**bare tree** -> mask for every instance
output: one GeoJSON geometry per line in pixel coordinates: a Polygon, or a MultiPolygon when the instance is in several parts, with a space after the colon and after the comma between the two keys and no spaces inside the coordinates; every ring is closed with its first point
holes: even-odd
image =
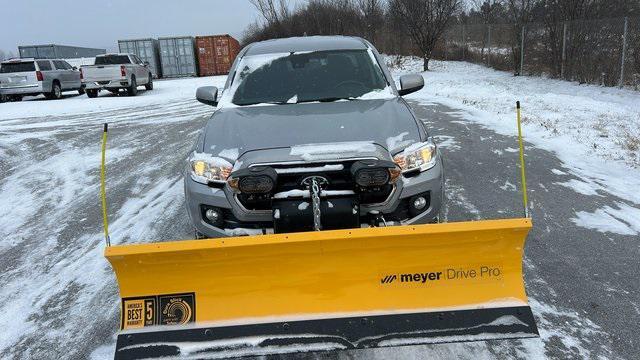
{"type": "Polygon", "coordinates": [[[504,0],[473,0],[473,4],[475,9],[475,13],[479,16],[483,24],[493,24],[499,22],[497,18],[500,13],[503,9],[504,0]]]}
{"type": "Polygon", "coordinates": [[[283,26],[283,22],[287,20],[290,16],[290,13],[288,0],[249,0],[252,5],[257,9],[264,19],[267,26],[276,32],[275,37],[280,37],[288,35],[283,26]]]}
{"type": "MultiPolygon", "coordinates": [[[[515,74],[520,74],[521,53],[522,35],[522,28],[532,20],[535,7],[542,0],[506,0],[507,13],[507,17],[512,26],[512,66],[515,74]]],[[[526,37],[526,27],[525,29],[525,39],[526,37]]]]}
{"type": "Polygon", "coordinates": [[[362,20],[363,26],[362,33],[366,34],[365,36],[370,42],[375,43],[378,29],[381,29],[384,23],[384,4],[383,0],[356,0],[357,9],[362,20]]]}
{"type": "Polygon", "coordinates": [[[425,72],[429,69],[428,65],[437,42],[443,34],[453,17],[461,7],[461,0],[392,0],[390,4],[390,11],[396,20],[404,26],[409,34],[414,44],[419,50],[423,59],[423,68],[425,72]]]}
{"type": "Polygon", "coordinates": [[[506,0],[506,3],[510,20],[510,22],[519,26],[526,23],[530,21],[532,17],[534,8],[540,0],[506,0]]]}

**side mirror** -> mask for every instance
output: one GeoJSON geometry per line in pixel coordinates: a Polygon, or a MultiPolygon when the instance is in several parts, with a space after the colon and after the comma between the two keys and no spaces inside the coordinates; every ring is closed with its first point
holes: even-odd
{"type": "Polygon", "coordinates": [[[218,88],[214,86],[204,86],[197,89],[196,95],[196,99],[200,102],[207,105],[213,106],[217,106],[218,102],[217,96],[218,94],[218,88]]]}
{"type": "Polygon", "coordinates": [[[417,74],[410,74],[408,75],[404,75],[400,77],[400,86],[402,88],[398,91],[400,96],[402,96],[421,90],[424,86],[424,79],[421,75],[417,74]]]}
{"type": "Polygon", "coordinates": [[[75,71],[76,71],[79,69],[75,66],[74,66],[71,68],[75,71]]]}

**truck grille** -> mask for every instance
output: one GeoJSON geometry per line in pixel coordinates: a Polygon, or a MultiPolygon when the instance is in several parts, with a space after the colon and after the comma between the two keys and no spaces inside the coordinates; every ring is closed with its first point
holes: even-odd
{"type": "MultiPolygon", "coordinates": [[[[273,164],[269,166],[275,169],[278,174],[278,178],[276,186],[273,192],[276,193],[299,189],[305,189],[302,183],[304,179],[310,176],[322,176],[328,180],[328,185],[323,190],[339,191],[342,190],[355,190],[354,182],[351,175],[351,167],[356,160],[336,163],[294,164],[273,164]]],[[[271,210],[271,201],[268,199],[259,199],[254,196],[239,194],[237,198],[240,203],[248,210],[271,210]]],[[[393,189],[392,185],[383,186],[381,191],[375,192],[357,194],[360,200],[360,204],[377,204],[385,201],[393,189]]]]}

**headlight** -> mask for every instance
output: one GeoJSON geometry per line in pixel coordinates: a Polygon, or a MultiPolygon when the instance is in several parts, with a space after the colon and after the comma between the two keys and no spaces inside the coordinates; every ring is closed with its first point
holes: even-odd
{"type": "Polygon", "coordinates": [[[189,160],[191,171],[191,178],[195,181],[200,183],[207,184],[210,182],[225,182],[229,176],[232,170],[232,165],[224,159],[218,157],[214,157],[208,154],[194,152],[189,160]]]}
{"type": "Polygon", "coordinates": [[[401,153],[394,156],[394,162],[405,172],[417,170],[424,171],[429,169],[436,165],[437,156],[436,158],[437,148],[430,138],[427,142],[414,144],[408,147],[401,153]]]}

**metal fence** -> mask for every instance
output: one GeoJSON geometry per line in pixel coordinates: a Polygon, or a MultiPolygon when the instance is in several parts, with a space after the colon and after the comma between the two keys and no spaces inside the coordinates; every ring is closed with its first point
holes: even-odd
{"type": "Polygon", "coordinates": [[[433,58],[470,61],[502,70],[512,71],[517,74],[546,76],[584,83],[598,84],[604,86],[628,86],[640,91],[640,18],[619,18],[615,19],[588,20],[558,23],[533,23],[520,26],[511,24],[494,24],[456,25],[449,28],[436,48],[433,58]]]}

